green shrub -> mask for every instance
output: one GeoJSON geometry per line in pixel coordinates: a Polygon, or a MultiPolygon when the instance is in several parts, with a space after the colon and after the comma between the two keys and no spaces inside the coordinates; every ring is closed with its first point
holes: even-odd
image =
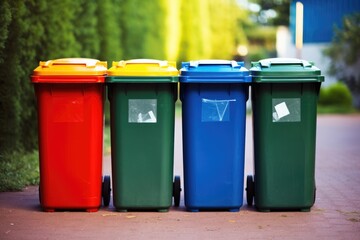
{"type": "Polygon", "coordinates": [[[262,47],[252,47],[249,49],[249,53],[246,57],[245,60],[245,64],[247,68],[251,68],[251,62],[255,62],[260,60],[263,59],[269,58],[270,56],[269,52],[264,48],[262,47]]]}
{"type": "Polygon", "coordinates": [[[34,151],[30,153],[25,153],[20,151],[18,152],[6,153],[0,155],[0,192],[9,191],[18,191],[22,189],[28,185],[35,185],[39,183],[39,168],[38,151],[34,151]]]}
{"type": "Polygon", "coordinates": [[[352,97],[351,93],[348,88],[344,83],[338,82],[337,83],[330,85],[331,86],[321,88],[319,98],[319,105],[326,106],[334,106],[348,108],[352,108],[352,97]]]}
{"type": "Polygon", "coordinates": [[[106,155],[110,155],[111,153],[111,133],[110,124],[106,125],[105,124],[103,139],[103,145],[104,143],[103,147],[104,149],[103,154],[106,155]]]}
{"type": "Polygon", "coordinates": [[[265,59],[269,57],[268,53],[265,48],[257,48],[250,52],[249,50],[249,54],[247,56],[247,61],[249,62],[258,61],[262,59],[265,59]]]}

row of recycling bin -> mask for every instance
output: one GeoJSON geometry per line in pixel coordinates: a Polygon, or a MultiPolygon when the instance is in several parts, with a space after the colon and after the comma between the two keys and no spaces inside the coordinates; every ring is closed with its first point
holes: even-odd
{"type": "Polygon", "coordinates": [[[115,62],[109,70],[106,63],[94,59],[68,58],[43,62],[34,70],[32,78],[37,98],[38,110],[40,174],[39,196],[42,208],[46,211],[61,209],[84,209],[97,212],[103,198],[104,205],[110,205],[110,176],[102,177],[104,104],[106,81],[110,110],[113,203],[117,211],[138,210],[148,210],[169,211],[173,196],[175,205],[179,206],[181,189],[179,176],[173,177],[175,103],[178,97],[178,83],[180,79],[180,99],[182,103],[184,181],[185,205],[188,211],[211,210],[221,210],[238,211],[243,203],[246,108],[250,84],[252,89],[254,157],[254,175],[247,176],[246,196],[248,205],[254,204],[259,211],[282,210],[296,210],[309,211],[315,200],[315,165],[316,109],[319,87],[324,78],[313,64],[303,60],[274,58],[253,62],[250,71],[245,68],[242,62],[219,60],[192,61],[183,63],[180,73],[173,62],[143,59],[115,62]]]}

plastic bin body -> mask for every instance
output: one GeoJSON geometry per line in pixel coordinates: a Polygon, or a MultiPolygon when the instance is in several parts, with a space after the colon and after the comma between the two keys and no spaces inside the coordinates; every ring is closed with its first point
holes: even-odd
{"type": "Polygon", "coordinates": [[[253,76],[252,95],[253,118],[254,155],[255,177],[255,206],[259,211],[282,210],[296,210],[309,211],[314,204],[315,192],[315,165],[316,131],[317,102],[320,85],[324,77],[319,75],[321,71],[308,62],[295,59],[266,59],[254,64],[250,70],[253,76]]]}
{"type": "Polygon", "coordinates": [[[37,98],[38,110],[40,177],[40,200],[42,207],[45,211],[53,211],[57,209],[85,209],[89,211],[97,211],[101,204],[102,163],[103,143],[103,110],[104,84],[106,69],[106,64],[93,59],[59,59],[41,63],[32,76],[37,98]],[[96,64],[89,67],[85,64],[96,64]],[[82,73],[81,68],[86,69],[82,73]]]}
{"type": "Polygon", "coordinates": [[[248,83],[250,79],[248,71],[236,62],[226,61],[201,61],[197,62],[183,63],[180,80],[181,86],[181,91],[183,130],[183,146],[185,205],[188,211],[211,210],[223,210],[238,211],[242,205],[243,201],[244,162],[246,102],[248,98],[248,83]]]}
{"type": "Polygon", "coordinates": [[[117,211],[138,210],[150,210],[167,211],[172,204],[173,188],[174,121],[175,113],[175,102],[177,98],[177,90],[178,72],[174,65],[165,61],[145,60],[131,60],[127,61],[115,62],[109,72],[107,79],[108,95],[110,103],[111,125],[112,166],[113,180],[113,202],[117,211]]]}

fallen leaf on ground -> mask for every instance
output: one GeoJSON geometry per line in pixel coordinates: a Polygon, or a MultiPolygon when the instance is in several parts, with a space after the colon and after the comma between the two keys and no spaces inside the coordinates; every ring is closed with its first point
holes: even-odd
{"type": "Polygon", "coordinates": [[[356,218],[350,218],[346,220],[349,220],[347,221],[356,222],[360,222],[360,219],[356,218]]]}
{"type": "Polygon", "coordinates": [[[102,214],[103,217],[112,216],[116,216],[118,215],[113,213],[109,213],[107,214],[102,214]]]}

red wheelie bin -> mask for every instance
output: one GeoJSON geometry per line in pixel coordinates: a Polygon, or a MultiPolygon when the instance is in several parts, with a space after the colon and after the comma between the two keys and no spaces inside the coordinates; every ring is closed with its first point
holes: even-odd
{"type": "Polygon", "coordinates": [[[110,195],[110,179],[107,175],[102,181],[103,137],[103,122],[104,82],[107,69],[107,64],[94,59],[72,58],[43,61],[33,72],[32,80],[36,92],[38,112],[39,154],[40,177],[39,196],[41,205],[44,211],[50,212],[60,209],[84,209],[89,212],[97,211],[101,205],[101,197],[104,196],[104,205],[109,205],[110,195]]]}

